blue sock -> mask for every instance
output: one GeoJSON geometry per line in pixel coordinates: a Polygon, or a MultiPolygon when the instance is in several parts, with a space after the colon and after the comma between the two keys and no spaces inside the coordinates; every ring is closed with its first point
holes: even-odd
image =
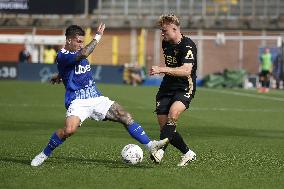
{"type": "Polygon", "coordinates": [[[142,144],[147,144],[151,141],[150,140],[149,138],[143,129],[139,124],[134,122],[134,123],[128,126],[128,131],[131,136],[142,144]]]}
{"type": "Polygon", "coordinates": [[[56,132],[54,133],[53,134],[50,139],[49,142],[43,151],[45,155],[50,156],[53,150],[64,142],[65,141],[61,139],[57,136],[56,132]]]}

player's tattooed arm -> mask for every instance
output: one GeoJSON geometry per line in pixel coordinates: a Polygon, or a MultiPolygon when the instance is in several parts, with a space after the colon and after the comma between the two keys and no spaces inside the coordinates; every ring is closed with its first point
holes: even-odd
{"type": "Polygon", "coordinates": [[[87,58],[93,51],[98,43],[97,40],[93,39],[92,41],[83,48],[77,53],[76,61],[78,61],[82,59],[87,58]]]}
{"type": "Polygon", "coordinates": [[[106,119],[112,121],[119,122],[125,125],[126,126],[132,124],[134,121],[131,115],[122,108],[122,106],[115,102],[114,102],[108,111],[106,115],[106,119]]]}
{"type": "Polygon", "coordinates": [[[105,24],[101,23],[100,24],[99,26],[98,26],[96,34],[93,40],[78,52],[76,59],[76,61],[78,61],[82,59],[87,58],[93,51],[101,38],[101,37],[103,34],[105,28],[105,24]]]}

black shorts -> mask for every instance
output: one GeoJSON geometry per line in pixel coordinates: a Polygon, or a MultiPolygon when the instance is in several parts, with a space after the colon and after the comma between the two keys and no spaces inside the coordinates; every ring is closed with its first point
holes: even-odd
{"type": "Polygon", "coordinates": [[[266,78],[270,76],[270,72],[267,70],[262,70],[259,75],[259,77],[265,77],[266,78]]]}
{"type": "Polygon", "coordinates": [[[171,106],[175,101],[179,101],[183,103],[185,106],[187,110],[189,106],[193,97],[194,96],[190,95],[185,91],[167,92],[168,93],[161,92],[159,91],[156,96],[156,109],[155,111],[157,115],[167,115],[169,112],[171,106]]]}

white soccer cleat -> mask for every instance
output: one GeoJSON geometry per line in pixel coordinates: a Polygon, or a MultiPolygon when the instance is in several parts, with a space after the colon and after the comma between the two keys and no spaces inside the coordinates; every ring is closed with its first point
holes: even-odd
{"type": "Polygon", "coordinates": [[[36,156],[35,157],[31,162],[31,166],[34,166],[35,167],[40,165],[49,157],[47,156],[42,152],[36,156]]]}
{"type": "Polygon", "coordinates": [[[151,159],[152,160],[156,163],[160,163],[164,155],[164,150],[163,149],[159,149],[153,156],[152,153],[150,157],[151,159]]]}
{"type": "Polygon", "coordinates": [[[152,141],[152,144],[149,150],[151,154],[151,158],[152,156],[155,162],[159,162],[161,161],[161,157],[160,160],[157,153],[157,151],[160,149],[168,143],[169,143],[169,141],[167,137],[166,139],[165,139],[158,141],[152,141]]]}
{"type": "Polygon", "coordinates": [[[181,166],[181,167],[185,166],[189,163],[196,160],[196,154],[192,151],[189,153],[185,154],[182,156],[181,156],[182,158],[180,162],[177,166],[181,166]]]}

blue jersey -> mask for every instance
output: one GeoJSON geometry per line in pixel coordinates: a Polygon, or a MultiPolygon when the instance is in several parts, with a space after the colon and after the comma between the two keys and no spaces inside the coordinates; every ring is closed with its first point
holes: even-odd
{"type": "Polygon", "coordinates": [[[65,50],[63,47],[60,52],[58,52],[56,60],[59,74],[63,81],[66,90],[65,95],[65,106],[67,110],[69,106],[74,99],[84,99],[93,98],[97,97],[101,95],[96,86],[92,76],[91,67],[87,59],[83,59],[79,61],[75,60],[78,52],[72,52],[65,50]]]}

